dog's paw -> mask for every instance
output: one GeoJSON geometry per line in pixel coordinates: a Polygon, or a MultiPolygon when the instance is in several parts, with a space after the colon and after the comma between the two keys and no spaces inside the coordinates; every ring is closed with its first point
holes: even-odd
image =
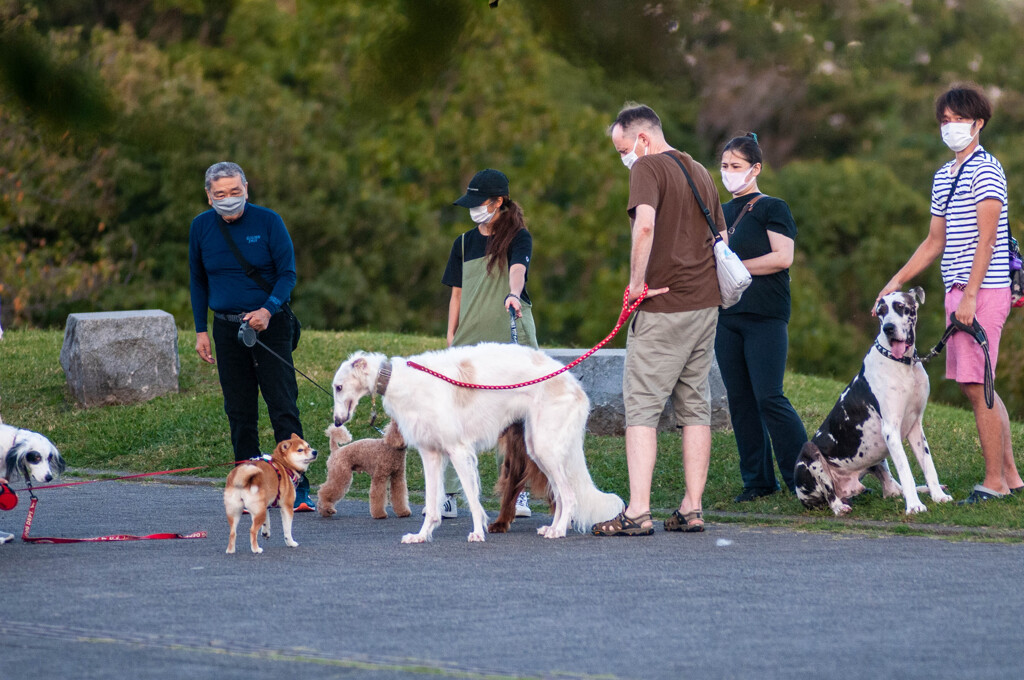
{"type": "Polygon", "coordinates": [[[507,533],[509,528],[509,523],[503,522],[499,522],[495,521],[490,524],[487,529],[488,533],[507,533]]]}
{"type": "Polygon", "coordinates": [[[921,503],[914,504],[907,504],[906,515],[916,514],[920,513],[927,512],[927,509],[925,505],[921,503]]]}
{"type": "Polygon", "coordinates": [[[537,531],[538,535],[546,537],[548,532],[553,528],[549,525],[538,527],[537,531]]]}
{"type": "Polygon", "coordinates": [[[944,503],[953,501],[953,497],[945,492],[939,491],[936,495],[936,493],[930,494],[933,501],[941,503],[944,503]]]}
{"type": "Polygon", "coordinates": [[[388,516],[386,512],[381,512],[383,513],[378,514],[371,512],[371,517],[374,519],[387,519],[388,516]]]}
{"type": "Polygon", "coordinates": [[[547,539],[552,539],[565,538],[566,534],[565,531],[561,531],[557,530],[553,525],[552,527],[548,527],[548,531],[542,536],[547,539]]]}
{"type": "Polygon", "coordinates": [[[832,507],[833,511],[836,516],[842,516],[850,513],[852,509],[850,505],[845,503],[838,503],[832,507]]]}
{"type": "Polygon", "coordinates": [[[285,544],[289,547],[293,548],[298,546],[299,544],[295,541],[292,539],[286,539],[285,544]]]}
{"type": "Polygon", "coordinates": [[[404,544],[413,544],[424,543],[429,540],[424,536],[417,534],[410,533],[403,536],[401,542],[404,544]]]}
{"type": "Polygon", "coordinates": [[[230,546],[225,550],[226,554],[234,554],[235,550],[234,546],[230,546]]]}
{"type": "Polygon", "coordinates": [[[264,551],[261,547],[257,546],[252,550],[253,554],[260,554],[264,551]]]}
{"type": "Polygon", "coordinates": [[[323,501],[319,501],[317,507],[318,512],[323,518],[328,518],[336,514],[336,509],[333,504],[328,504],[323,501]]]}
{"type": "Polygon", "coordinates": [[[471,532],[468,536],[468,542],[485,542],[485,536],[483,532],[471,532]]]}

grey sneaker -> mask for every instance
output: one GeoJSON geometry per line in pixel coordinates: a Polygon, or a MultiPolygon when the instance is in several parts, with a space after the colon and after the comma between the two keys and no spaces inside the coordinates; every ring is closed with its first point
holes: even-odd
{"type": "Polygon", "coordinates": [[[517,498],[515,506],[515,517],[527,518],[532,516],[532,512],[529,503],[529,493],[526,491],[521,492],[517,498]]]}

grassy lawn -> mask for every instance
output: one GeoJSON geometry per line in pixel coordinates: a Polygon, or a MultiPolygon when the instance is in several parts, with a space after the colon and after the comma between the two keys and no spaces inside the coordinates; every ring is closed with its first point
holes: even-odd
{"type": "MultiPolygon", "coordinates": [[[[72,467],[142,472],[229,462],[232,456],[215,367],[200,362],[194,353],[194,334],[190,331],[179,332],[180,392],[140,405],[79,409],[69,397],[59,359],[63,335],[60,331],[8,331],[0,343],[0,414],[6,423],[39,431],[53,440],[72,467]]],[[[831,511],[806,512],[793,495],[777,494],[741,505],[731,502],[741,489],[735,443],[731,432],[714,433],[711,466],[704,501],[705,511],[724,520],[759,522],[799,521],[815,528],[851,527],[849,523],[832,519],[831,511]]],[[[928,513],[906,517],[902,499],[882,499],[878,482],[872,478],[864,482],[876,492],[855,503],[852,518],[897,523],[897,531],[928,531],[928,525],[1024,530],[1024,499],[1015,497],[974,506],[937,505],[923,494],[928,513]]],[[[940,478],[956,499],[963,499],[984,474],[974,417],[966,410],[932,403],[926,412],[925,427],[940,478]]],[[[443,346],[441,339],[382,333],[305,331],[294,361],[300,369],[327,389],[338,365],[352,350],[363,349],[404,356],[443,346]]],[[[811,433],[819,426],[845,384],[827,379],[789,373],[785,390],[811,433]]],[[[587,436],[586,453],[591,474],[599,488],[629,497],[623,438],[587,436]]],[[[659,435],[659,455],[653,488],[653,506],[670,512],[683,496],[684,482],[678,435],[659,435]]],[[[328,396],[299,376],[299,402],[307,439],[326,455],[328,442],[323,430],[330,424],[332,405],[328,396]]],[[[368,425],[370,405],[365,399],[349,427],[355,438],[378,436],[368,425]]],[[[423,486],[419,457],[412,454],[408,464],[409,487],[415,497],[423,486]]],[[[484,491],[491,489],[497,475],[491,455],[482,453],[480,470],[484,491]]],[[[357,474],[351,494],[365,496],[369,477],[357,474]]],[[[324,462],[316,462],[309,473],[314,486],[324,480],[324,462]]],[[[1024,444],[1024,424],[1011,424],[1016,450],[1024,444]]],[[[265,412],[261,414],[261,440],[271,442],[272,434],[265,412]]],[[[227,474],[223,467],[198,474],[217,477],[227,474]]],[[[916,481],[924,479],[913,460],[916,481]]]]}

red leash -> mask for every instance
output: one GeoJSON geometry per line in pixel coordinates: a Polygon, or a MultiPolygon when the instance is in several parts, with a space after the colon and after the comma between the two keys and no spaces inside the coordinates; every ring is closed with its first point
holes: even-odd
{"type": "Polygon", "coordinates": [[[207,531],[198,531],[187,534],[171,533],[160,533],[143,536],[127,535],[123,534],[86,538],[33,537],[29,536],[31,525],[33,521],[38,500],[34,493],[35,490],[67,487],[101,482],[122,480],[192,471],[222,465],[236,465],[244,461],[218,464],[121,476],[107,479],[89,480],[36,487],[28,486],[17,491],[29,491],[31,500],[22,535],[22,541],[30,543],[44,543],[57,544],[87,542],[104,542],[172,539],[198,539],[207,537],[207,531]]]}
{"type": "Polygon", "coordinates": [[[207,531],[199,531],[187,534],[167,533],[158,533],[145,536],[123,535],[112,535],[88,538],[29,537],[29,533],[34,516],[38,499],[33,494],[21,538],[24,542],[33,543],[44,543],[57,544],[87,542],[103,542],[149,540],[170,539],[198,539],[207,537],[207,531]]]}
{"type": "Polygon", "coordinates": [[[609,335],[587,352],[569,364],[550,374],[536,379],[516,384],[504,385],[480,385],[459,381],[432,370],[413,361],[405,362],[408,366],[436,377],[456,386],[474,389],[497,390],[506,390],[529,386],[548,380],[574,367],[589,357],[611,340],[619,331],[629,316],[639,305],[647,295],[648,287],[645,283],[643,290],[638,298],[630,306],[629,301],[629,286],[625,290],[622,310],[615,326],[609,335]]]}

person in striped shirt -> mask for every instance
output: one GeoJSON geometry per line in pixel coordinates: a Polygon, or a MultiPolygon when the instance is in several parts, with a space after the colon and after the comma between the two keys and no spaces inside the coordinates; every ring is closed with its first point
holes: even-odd
{"type": "MultiPolygon", "coordinates": [[[[955,84],[936,99],[935,108],[942,139],[956,156],[940,168],[934,175],[931,198],[931,218],[928,235],[908,261],[880,292],[878,298],[896,290],[922,272],[939,256],[945,291],[945,317],[954,311],[958,320],[969,326],[976,317],[988,336],[992,370],[996,370],[1000,335],[1010,309],[1008,202],[1006,179],[1000,162],[980,145],[980,133],[992,117],[992,105],[984,93],[972,84],[955,84]]],[[[961,504],[969,504],[1024,492],[1024,485],[1014,460],[1007,410],[997,393],[991,410],[986,405],[984,396],[985,364],[983,350],[969,333],[954,333],[946,348],[946,378],[955,380],[972,405],[985,464],[985,478],[961,504]]]]}

